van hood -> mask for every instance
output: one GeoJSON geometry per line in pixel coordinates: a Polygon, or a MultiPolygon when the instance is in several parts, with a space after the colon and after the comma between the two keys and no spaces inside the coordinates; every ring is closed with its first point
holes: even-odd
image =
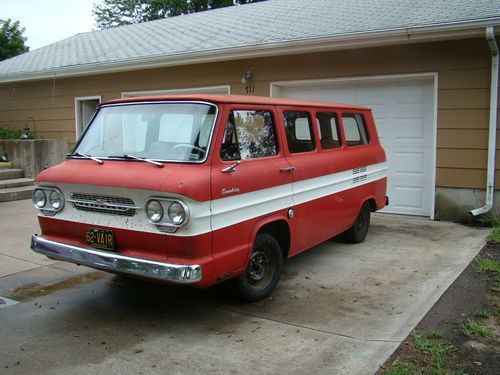
{"type": "Polygon", "coordinates": [[[189,197],[197,201],[205,201],[210,200],[210,167],[203,164],[187,164],[165,163],[163,169],[146,162],[127,160],[103,160],[104,164],[97,164],[94,160],[68,159],[60,164],[43,171],[36,176],[35,182],[40,184],[47,183],[55,184],[60,183],[105,186],[165,192],[169,192],[189,197]]]}

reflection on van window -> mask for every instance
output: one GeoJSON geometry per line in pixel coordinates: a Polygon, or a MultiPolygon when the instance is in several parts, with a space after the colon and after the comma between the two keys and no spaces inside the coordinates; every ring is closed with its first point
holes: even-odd
{"type": "Polygon", "coordinates": [[[289,111],[283,113],[284,126],[287,139],[288,147],[290,153],[297,153],[301,152],[312,151],[314,148],[312,137],[312,133],[310,120],[308,112],[293,112],[289,111]]]}
{"type": "Polygon", "coordinates": [[[331,112],[317,112],[316,115],[317,124],[321,147],[323,149],[330,149],[339,148],[341,144],[339,136],[338,125],[337,117],[335,113],[331,112]]]}
{"type": "Polygon", "coordinates": [[[227,160],[250,159],[277,155],[277,147],[272,113],[268,111],[256,111],[236,110],[230,112],[228,120],[226,124],[223,141],[221,149],[221,160],[227,160]]]}
{"type": "Polygon", "coordinates": [[[368,144],[368,139],[366,130],[364,122],[362,116],[358,114],[343,114],[342,117],[343,124],[346,142],[348,146],[352,146],[363,145],[368,144]]]}
{"type": "Polygon", "coordinates": [[[208,104],[180,103],[150,103],[146,104],[139,104],[108,106],[101,108],[74,151],[100,158],[117,157],[128,155],[156,160],[171,161],[200,161],[204,160],[208,151],[209,140],[215,121],[216,107],[208,104]]]}

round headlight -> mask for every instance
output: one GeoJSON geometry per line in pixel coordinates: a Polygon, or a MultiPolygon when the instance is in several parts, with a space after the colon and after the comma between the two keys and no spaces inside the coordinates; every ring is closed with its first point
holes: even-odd
{"type": "Polygon", "coordinates": [[[185,218],[185,210],[183,206],[178,202],[172,202],[169,207],[168,210],[168,215],[171,222],[177,225],[181,224],[184,222],[185,218]]]}
{"type": "Polygon", "coordinates": [[[52,190],[49,194],[49,202],[53,209],[58,210],[62,207],[62,197],[58,190],[52,190]]]}
{"type": "Polygon", "coordinates": [[[146,212],[148,219],[152,222],[156,223],[162,220],[163,216],[163,208],[160,202],[156,200],[150,200],[147,204],[146,208],[146,212]]]}
{"type": "Polygon", "coordinates": [[[45,193],[42,189],[35,189],[33,195],[33,199],[32,199],[35,206],[36,207],[41,209],[42,208],[45,206],[47,199],[45,193]]]}

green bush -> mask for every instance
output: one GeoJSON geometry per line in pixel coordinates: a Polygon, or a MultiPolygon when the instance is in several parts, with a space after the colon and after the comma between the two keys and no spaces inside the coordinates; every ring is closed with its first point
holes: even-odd
{"type": "Polygon", "coordinates": [[[3,125],[5,126],[0,126],[0,139],[19,139],[21,132],[20,130],[12,130],[8,128],[10,127],[3,125]]]}

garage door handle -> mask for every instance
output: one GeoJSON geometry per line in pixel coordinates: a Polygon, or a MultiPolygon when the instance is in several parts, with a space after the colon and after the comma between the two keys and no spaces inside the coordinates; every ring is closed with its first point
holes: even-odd
{"type": "Polygon", "coordinates": [[[280,172],[293,172],[295,171],[295,167],[291,166],[290,167],[282,168],[280,168],[280,172]]]}

